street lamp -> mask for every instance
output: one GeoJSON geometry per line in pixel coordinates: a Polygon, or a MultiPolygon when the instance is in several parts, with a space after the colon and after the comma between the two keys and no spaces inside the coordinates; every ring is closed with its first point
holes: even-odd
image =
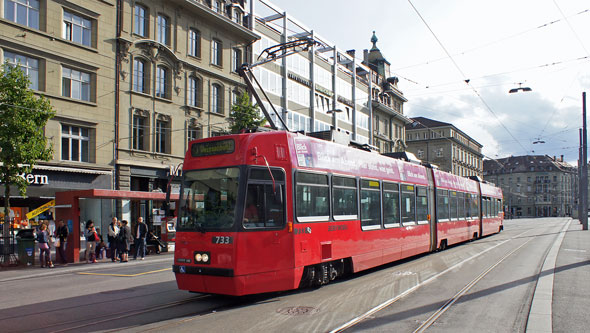
{"type": "Polygon", "coordinates": [[[338,127],[337,124],[337,114],[343,112],[343,110],[341,109],[332,109],[327,111],[326,110],[326,114],[330,115],[330,113],[333,117],[333,121],[332,123],[335,131],[338,127]]]}
{"type": "Polygon", "coordinates": [[[518,83],[519,85],[519,87],[517,88],[513,88],[509,90],[509,93],[517,93],[518,91],[529,92],[533,90],[529,87],[522,87],[522,83],[518,83]]]}

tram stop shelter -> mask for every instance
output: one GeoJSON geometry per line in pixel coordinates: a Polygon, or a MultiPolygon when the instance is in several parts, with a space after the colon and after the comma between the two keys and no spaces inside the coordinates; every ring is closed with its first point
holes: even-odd
{"type": "MultiPolygon", "coordinates": [[[[91,189],[87,190],[79,190],[59,192],[55,193],[56,206],[55,207],[55,221],[64,220],[69,229],[69,234],[66,247],[67,262],[75,263],[80,261],[81,233],[81,224],[80,199],[102,199],[138,201],[156,201],[165,202],[167,193],[159,192],[127,191],[96,189],[91,189]]],[[[170,194],[170,201],[178,201],[180,195],[176,194],[170,194]]]]}

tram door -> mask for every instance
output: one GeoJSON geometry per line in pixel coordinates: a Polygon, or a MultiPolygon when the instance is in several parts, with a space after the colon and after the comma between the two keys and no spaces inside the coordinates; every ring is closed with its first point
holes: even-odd
{"type": "Polygon", "coordinates": [[[289,241],[289,234],[285,227],[286,223],[286,202],[285,175],[283,170],[272,170],[272,178],[268,168],[250,168],[245,198],[243,224],[244,232],[240,233],[240,252],[239,257],[246,260],[239,260],[240,270],[246,274],[280,270],[293,266],[285,258],[292,258],[292,248],[289,241]]]}
{"type": "Polygon", "coordinates": [[[437,229],[436,206],[437,208],[436,201],[436,189],[434,185],[433,170],[429,168],[429,172],[427,172],[428,178],[428,187],[429,213],[428,213],[430,217],[429,221],[430,227],[430,251],[432,252],[437,249],[437,229]]]}

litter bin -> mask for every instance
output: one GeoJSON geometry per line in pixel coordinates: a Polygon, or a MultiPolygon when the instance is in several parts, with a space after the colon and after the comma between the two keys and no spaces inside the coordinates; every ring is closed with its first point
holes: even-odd
{"type": "Polygon", "coordinates": [[[16,236],[17,242],[18,255],[19,261],[21,265],[29,266],[33,266],[35,263],[35,239],[33,229],[20,229],[16,236]]]}

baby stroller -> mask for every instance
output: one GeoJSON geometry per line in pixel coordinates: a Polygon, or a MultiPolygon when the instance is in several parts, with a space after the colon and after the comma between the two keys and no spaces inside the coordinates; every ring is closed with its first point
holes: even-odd
{"type": "Polygon", "coordinates": [[[156,236],[151,232],[148,232],[147,241],[146,239],[147,247],[149,253],[154,252],[157,254],[161,254],[159,253],[165,248],[165,244],[156,236]]]}

